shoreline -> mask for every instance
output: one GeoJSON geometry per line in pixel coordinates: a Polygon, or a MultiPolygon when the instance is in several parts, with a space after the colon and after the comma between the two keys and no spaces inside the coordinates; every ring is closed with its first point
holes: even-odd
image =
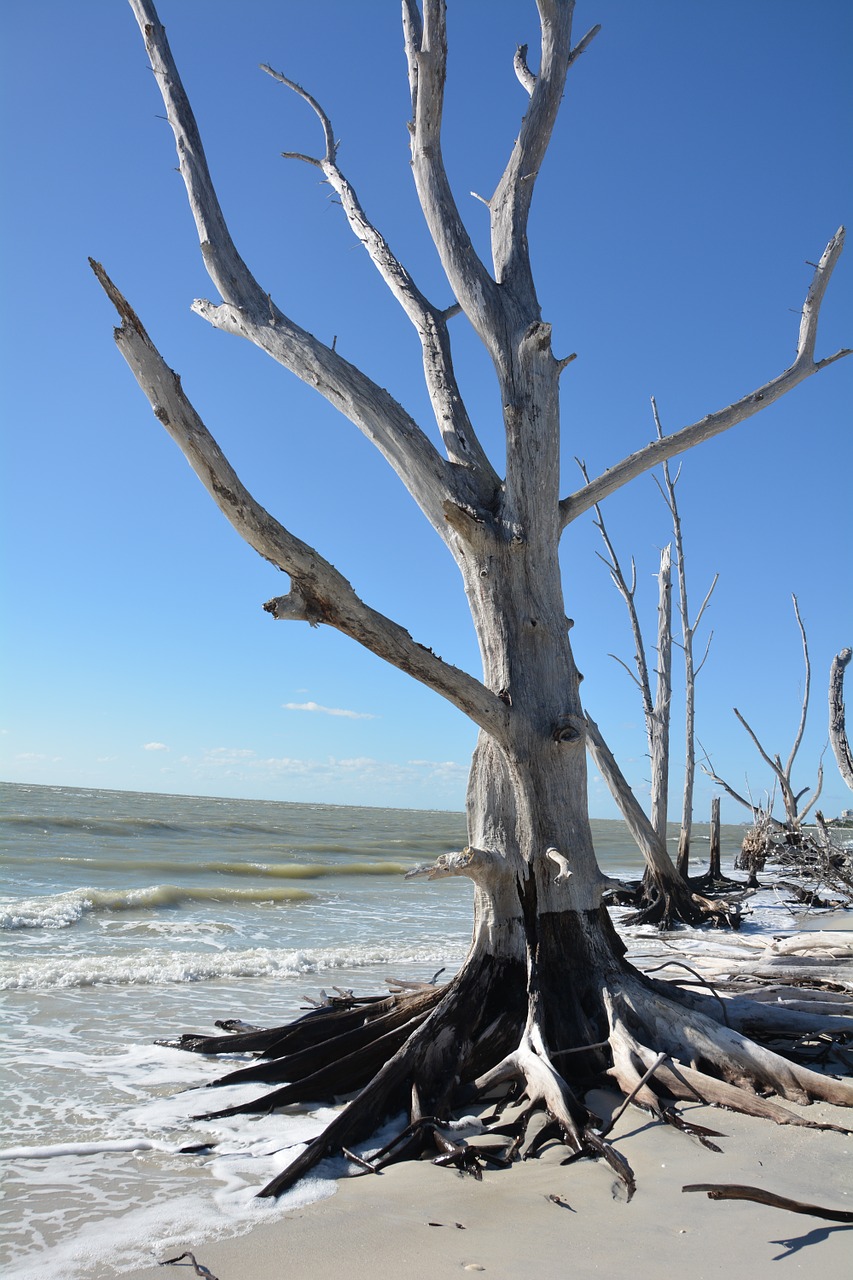
{"type": "MultiPolygon", "coordinates": [[[[482,1183],[424,1161],[393,1166],[380,1175],[343,1179],[334,1195],[226,1240],[188,1240],[184,1247],[219,1280],[279,1280],[284,1275],[306,1280],[444,1280],[475,1272],[511,1280],[630,1275],[638,1280],[653,1280],[665,1265],[694,1280],[747,1275],[757,1278],[820,1270],[821,1280],[841,1280],[848,1275],[853,1227],[744,1202],[712,1202],[703,1194],[683,1194],[682,1185],[698,1182],[745,1183],[829,1208],[853,1209],[850,1169],[853,1139],[847,1134],[774,1124],[704,1106],[688,1107],[691,1119],[723,1132],[720,1154],[708,1151],[691,1138],[633,1111],[622,1116],[613,1133],[615,1144],[635,1170],[638,1190],[629,1204],[614,1186],[613,1174],[601,1160],[561,1166],[566,1148],[546,1147],[538,1157],[505,1170],[484,1170],[482,1183]]],[[[122,1273],[129,1280],[153,1280],[197,1274],[189,1261],[165,1268],[162,1263],[122,1273]]],[[[842,1110],[822,1103],[802,1109],[787,1104],[807,1118],[826,1123],[851,1123],[842,1110]]],[[[94,1280],[108,1280],[116,1272],[101,1269],[94,1280]]]]}

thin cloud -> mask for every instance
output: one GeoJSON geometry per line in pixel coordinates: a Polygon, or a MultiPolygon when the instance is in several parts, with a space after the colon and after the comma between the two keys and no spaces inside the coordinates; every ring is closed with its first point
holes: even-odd
{"type": "Polygon", "coordinates": [[[302,703],[289,703],[283,704],[284,709],[317,713],[338,717],[360,720],[373,719],[378,718],[374,714],[359,712],[347,709],[325,707],[313,701],[302,703]]]}
{"type": "Polygon", "coordinates": [[[151,742],[144,745],[143,748],[146,751],[168,751],[169,749],[167,745],[159,742],[151,742]]]}

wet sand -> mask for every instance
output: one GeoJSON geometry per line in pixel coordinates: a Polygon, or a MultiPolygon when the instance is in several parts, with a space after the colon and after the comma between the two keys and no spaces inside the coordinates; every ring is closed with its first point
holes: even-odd
{"type": "MultiPolygon", "coordinates": [[[[698,1182],[744,1183],[829,1208],[853,1210],[853,1139],[848,1134],[785,1126],[698,1106],[685,1108],[691,1119],[723,1132],[721,1155],[705,1149],[694,1139],[630,1111],[619,1120],[613,1135],[616,1147],[634,1168],[638,1188],[630,1204],[605,1163],[586,1161],[564,1168],[565,1148],[550,1146],[539,1157],[504,1170],[485,1171],[481,1182],[425,1161],[395,1166],[380,1175],[345,1179],[335,1195],[236,1238],[216,1241],[187,1240],[185,1247],[219,1280],[397,1280],[447,1280],[476,1272],[504,1280],[632,1276],[633,1280],[656,1280],[663,1272],[698,1280],[709,1278],[819,1276],[824,1280],[848,1280],[853,1258],[853,1227],[744,1202],[712,1202],[702,1193],[682,1193],[683,1185],[698,1182]]],[[[156,1266],[127,1273],[134,1280],[197,1275],[189,1261],[179,1266],[156,1266]]],[[[798,1111],[811,1120],[850,1124],[850,1114],[822,1103],[798,1111]]]]}

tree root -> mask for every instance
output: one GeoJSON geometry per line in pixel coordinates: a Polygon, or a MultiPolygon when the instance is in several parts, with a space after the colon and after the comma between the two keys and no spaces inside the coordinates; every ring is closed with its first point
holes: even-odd
{"type": "Polygon", "coordinates": [[[632,892],[621,888],[610,896],[615,905],[634,907],[634,911],[623,920],[626,925],[653,924],[663,931],[670,931],[681,925],[696,928],[705,926],[737,930],[742,922],[742,902],[750,893],[746,885],[729,881],[710,883],[706,876],[698,880],[682,881],[674,879],[665,886],[658,885],[650,875],[634,885],[632,892]],[[727,895],[711,898],[704,896],[708,889],[727,895]]]}
{"type": "Polygon", "coordinates": [[[839,1001],[791,1009],[748,999],[692,990],[646,976],[617,960],[618,974],[599,975],[584,988],[584,1012],[572,1021],[550,1021],[543,987],[531,992],[518,969],[483,959],[469,963],[446,987],[400,982],[391,997],[321,1007],[286,1027],[179,1041],[196,1053],[205,1041],[231,1052],[237,1039],[252,1051],[276,1055],[222,1076],[214,1085],[285,1080],[283,1086],[241,1104],[197,1118],[210,1120],[238,1114],[266,1112],[295,1103],[325,1102],[357,1093],[326,1128],[259,1195],[278,1197],[325,1158],[342,1154],[367,1175],[397,1161],[432,1154],[433,1162],[479,1178],[485,1166],[502,1167],[533,1156],[550,1142],[568,1147],[567,1163],[586,1157],[603,1159],[622,1182],[629,1200],[636,1185],[630,1166],[607,1138],[623,1109],[632,1104],[717,1152],[719,1132],[687,1120],[675,1109],[679,1101],[701,1102],[786,1124],[850,1132],[837,1125],[808,1120],[767,1095],[801,1104],[816,1100],[853,1107],[853,1083],[822,1074],[748,1038],[743,1030],[782,1043],[788,1055],[822,1035],[830,1046],[853,1035],[853,1018],[838,1015],[845,1006],[839,1001]],[[588,1089],[614,1081],[626,1099],[607,1122],[600,1120],[584,1102],[588,1089]],[[386,1119],[402,1111],[407,1116],[399,1134],[381,1150],[368,1154],[354,1152],[386,1119]],[[463,1138],[453,1114],[491,1098],[495,1107],[463,1138]],[[548,1043],[572,1024],[588,1043],[548,1043]],[[544,1112],[545,1122],[529,1136],[530,1120],[544,1112]]]}

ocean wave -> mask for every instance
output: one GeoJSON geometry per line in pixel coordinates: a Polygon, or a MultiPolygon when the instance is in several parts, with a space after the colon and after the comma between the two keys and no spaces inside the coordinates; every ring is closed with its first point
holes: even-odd
{"type": "MultiPolygon", "coordinates": [[[[248,877],[286,879],[315,879],[333,877],[401,876],[411,869],[416,860],[404,863],[400,861],[351,861],[336,863],[299,862],[275,863],[248,861],[183,861],[159,859],[121,858],[77,857],[60,855],[52,859],[39,857],[38,864],[41,869],[48,860],[79,867],[81,874],[93,874],[97,872],[126,871],[175,872],[176,868],[193,875],[214,874],[248,877]]],[[[11,857],[3,859],[8,865],[15,864],[32,868],[34,859],[30,856],[11,857]]]]}
{"type": "Polygon", "coordinates": [[[345,969],[357,969],[380,965],[447,964],[447,958],[434,943],[430,946],[370,946],[310,951],[254,949],[208,953],[143,950],[130,957],[100,955],[41,957],[36,959],[5,961],[0,964],[0,990],[57,990],[98,986],[140,986],[191,983],[228,979],[298,976],[345,969]]]}
{"type": "Polygon", "coordinates": [[[306,890],[293,887],[276,886],[254,889],[208,887],[190,888],[161,884],[138,889],[112,890],[80,888],[53,895],[44,895],[0,904],[0,929],[60,929],[73,925],[88,914],[174,907],[189,903],[219,902],[224,903],[281,903],[313,900],[316,896],[306,890]]]}
{"type": "MultiPolygon", "coordinates": [[[[173,819],[154,817],[113,815],[101,817],[91,813],[85,815],[36,813],[26,814],[12,812],[0,814],[0,831],[35,833],[42,835],[80,833],[88,837],[106,836],[132,839],[154,834],[222,838],[246,836],[261,836],[281,840],[299,838],[289,823],[231,819],[222,821],[208,817],[173,819]]],[[[339,840],[310,840],[317,853],[346,854],[352,852],[352,842],[343,834],[339,840]]],[[[376,842],[398,844],[404,841],[391,838],[384,840],[380,837],[376,842]]],[[[364,838],[359,832],[358,842],[364,838]]]]}

